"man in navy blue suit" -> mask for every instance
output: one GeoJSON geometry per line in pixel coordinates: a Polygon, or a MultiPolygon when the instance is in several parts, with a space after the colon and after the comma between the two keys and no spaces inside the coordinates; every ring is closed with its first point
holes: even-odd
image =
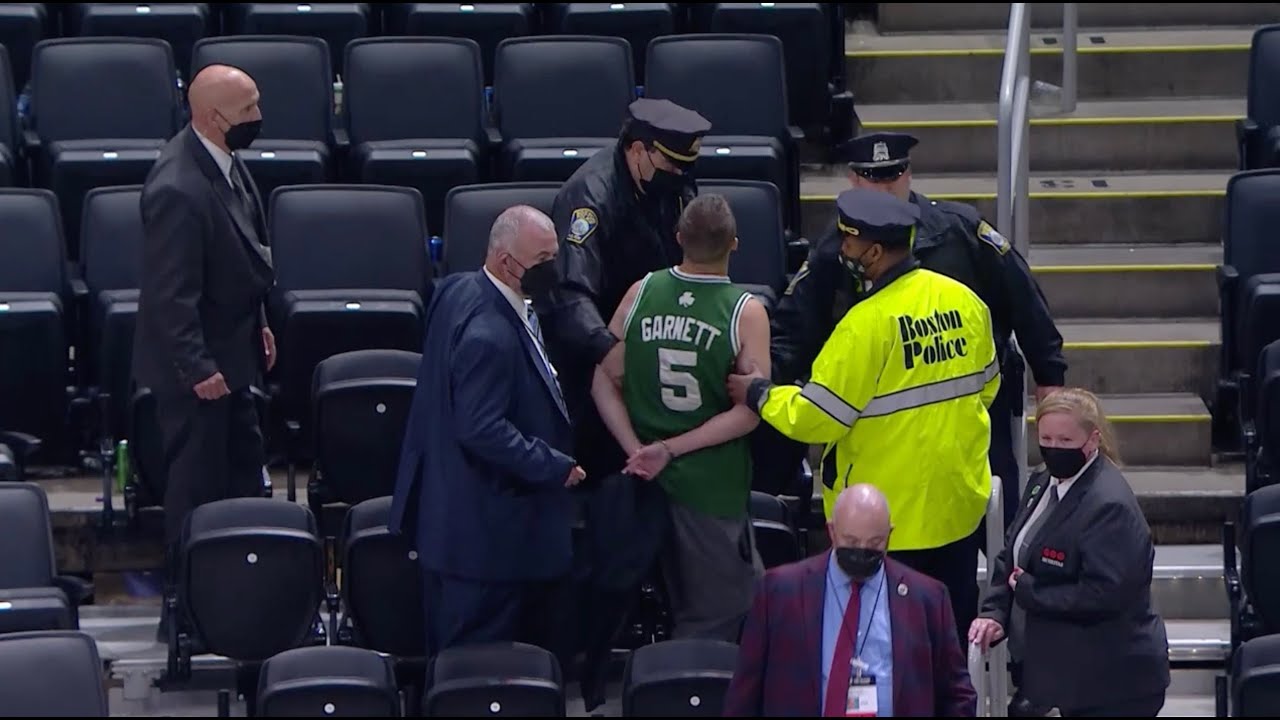
{"type": "Polygon", "coordinates": [[[554,370],[543,348],[540,327],[528,301],[552,289],[556,282],[557,234],[549,217],[530,206],[515,206],[503,212],[493,224],[483,270],[449,276],[437,286],[427,313],[423,356],[402,453],[388,528],[411,539],[424,572],[424,596],[429,653],[476,642],[517,641],[544,646],[566,662],[566,619],[573,511],[569,490],[586,476],[572,456],[571,426],[554,370]]]}

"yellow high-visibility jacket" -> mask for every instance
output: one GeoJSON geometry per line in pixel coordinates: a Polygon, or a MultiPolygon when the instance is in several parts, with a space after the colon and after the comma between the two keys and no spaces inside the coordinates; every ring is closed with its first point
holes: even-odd
{"type": "Polygon", "coordinates": [[[999,388],[1000,379],[989,310],[979,297],[962,283],[923,268],[909,259],[887,273],[868,296],[851,308],[832,333],[814,363],[809,381],[803,386],[772,386],[758,399],[761,418],[795,441],[825,445],[821,470],[824,486],[824,509],[829,520],[838,493],[851,484],[871,483],[886,495],[894,527],[889,550],[933,549],[964,538],[978,527],[991,492],[989,408],[999,388]]]}

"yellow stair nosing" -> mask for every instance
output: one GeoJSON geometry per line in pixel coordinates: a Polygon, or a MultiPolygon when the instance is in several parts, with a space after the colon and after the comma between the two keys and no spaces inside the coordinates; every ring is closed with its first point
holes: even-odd
{"type": "MultiPolygon", "coordinates": [[[[1252,47],[1246,43],[1223,43],[1218,44],[1160,45],[1147,46],[1133,45],[1094,45],[1078,46],[1076,52],[1081,55],[1183,53],[1228,52],[1248,52],[1252,47]]],[[[907,57],[952,57],[975,56],[1004,56],[1005,48],[933,48],[911,49],[882,49],[868,48],[845,50],[845,56],[849,59],[896,58],[907,57]]],[[[1031,55],[1061,55],[1064,51],[1061,46],[1038,46],[1030,49],[1031,55]]]]}
{"type": "Polygon", "coordinates": [[[1127,272],[1197,272],[1216,271],[1217,265],[1207,263],[1194,263],[1144,264],[1108,264],[1086,265],[1050,265],[1036,266],[1033,262],[1031,270],[1035,273],[1062,274],[1071,273],[1104,272],[1110,273],[1127,272]]]}
{"type": "MultiPolygon", "coordinates": [[[[1082,190],[1034,191],[1028,194],[1031,200],[1146,199],[1212,197],[1224,197],[1226,193],[1225,189],[1203,189],[1199,190],[1082,190]]],[[[958,201],[992,201],[997,199],[997,194],[993,192],[962,193],[937,193],[929,195],[931,199],[958,201]]],[[[825,194],[802,194],[799,199],[803,202],[834,202],[837,196],[825,194]]]]}
{"type": "MultiPolygon", "coordinates": [[[[1045,117],[1031,118],[1029,122],[1031,126],[1050,126],[1141,125],[1157,125],[1203,123],[1235,122],[1241,119],[1241,115],[1169,115],[1162,116],[1072,117],[1045,117]]],[[[923,119],[893,121],[887,120],[864,121],[859,124],[865,130],[891,130],[897,128],[942,128],[997,127],[998,121],[994,118],[931,120],[923,119]]]]}
{"type": "Polygon", "coordinates": [[[1064,341],[1063,348],[1069,350],[1137,350],[1160,349],[1198,349],[1214,347],[1213,341],[1205,340],[1161,340],[1127,341],[1064,341]]]}

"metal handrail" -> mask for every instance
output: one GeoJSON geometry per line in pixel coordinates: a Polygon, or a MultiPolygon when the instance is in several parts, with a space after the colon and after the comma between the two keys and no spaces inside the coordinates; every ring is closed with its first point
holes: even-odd
{"type": "MultiPolygon", "coordinates": [[[[987,717],[1007,717],[1009,697],[1008,656],[1007,643],[1002,642],[993,646],[984,654],[976,643],[970,643],[968,650],[968,665],[971,681],[977,694],[977,715],[987,717]]],[[[1004,547],[1003,482],[999,476],[993,476],[991,493],[986,508],[986,552],[988,571],[988,585],[991,581],[991,569],[994,565],[995,559],[1004,547]]]]}
{"type": "MultiPolygon", "coordinates": [[[[1031,11],[1029,3],[1015,3],[1011,6],[999,94],[998,119],[998,161],[997,216],[998,227],[1020,254],[1027,255],[1029,248],[1029,184],[1030,104],[1032,85],[1030,70],[1031,44],[1031,11]]],[[[1078,15],[1076,3],[1063,3],[1061,112],[1069,113],[1075,110],[1077,99],[1077,35],[1078,15]]],[[[1027,447],[1026,424],[1020,412],[1013,420],[1013,444],[1019,471],[1019,496],[1027,480],[1027,447]]],[[[1012,349],[1022,355],[1015,336],[1012,349]]],[[[1022,392],[1022,402],[1025,408],[1026,398],[1022,392]]]]}

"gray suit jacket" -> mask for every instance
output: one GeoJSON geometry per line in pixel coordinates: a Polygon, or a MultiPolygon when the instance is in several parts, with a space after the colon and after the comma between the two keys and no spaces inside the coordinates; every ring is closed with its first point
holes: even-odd
{"type": "Polygon", "coordinates": [[[1116,466],[1101,455],[1077,480],[1043,524],[1026,539],[1029,561],[1013,592],[1008,585],[1014,541],[1041,494],[1048,491],[1050,478],[1046,470],[1033,474],[1001,551],[995,559],[980,614],[1008,628],[1010,611],[1015,601],[1026,613],[1021,692],[1035,704],[1071,710],[1102,706],[1162,693],[1169,684],[1168,644],[1164,623],[1154,611],[1151,600],[1154,548],[1150,529],[1126,479],[1116,466]]]}

